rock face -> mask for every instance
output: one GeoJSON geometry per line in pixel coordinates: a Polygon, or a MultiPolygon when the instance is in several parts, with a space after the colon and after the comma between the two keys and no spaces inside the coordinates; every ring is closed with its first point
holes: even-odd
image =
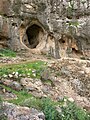
{"type": "Polygon", "coordinates": [[[7,120],[45,120],[45,114],[44,116],[43,112],[38,112],[36,109],[32,108],[31,109],[27,107],[23,107],[17,106],[13,104],[9,103],[5,103],[3,104],[4,108],[4,110],[6,117],[7,115],[7,120]]]}
{"type": "Polygon", "coordinates": [[[80,0],[38,0],[0,0],[0,48],[7,47],[8,47],[14,50],[14,51],[18,51],[24,49],[30,50],[30,52],[34,50],[34,51],[38,51],[43,54],[47,54],[55,57],[56,58],[79,55],[90,56],[90,6],[90,2],[89,0],[85,0],[81,2],[80,0]]]}

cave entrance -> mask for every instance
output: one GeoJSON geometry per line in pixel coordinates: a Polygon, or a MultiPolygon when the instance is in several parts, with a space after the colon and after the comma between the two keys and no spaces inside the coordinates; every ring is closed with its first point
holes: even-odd
{"type": "Polygon", "coordinates": [[[40,41],[40,33],[44,32],[43,31],[41,27],[35,24],[31,25],[33,26],[28,27],[26,31],[27,39],[27,40],[23,42],[27,42],[25,43],[29,48],[33,49],[36,48],[40,41]]]}

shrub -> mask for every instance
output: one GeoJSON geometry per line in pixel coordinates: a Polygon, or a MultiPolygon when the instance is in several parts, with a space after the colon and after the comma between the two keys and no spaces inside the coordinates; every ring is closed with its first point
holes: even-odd
{"type": "Polygon", "coordinates": [[[44,99],[42,103],[42,110],[44,113],[46,117],[46,120],[90,120],[90,114],[85,111],[85,110],[80,108],[73,102],[71,102],[67,100],[64,102],[65,101],[60,101],[59,103],[51,101],[50,99],[44,99]],[[60,105],[60,112],[57,111],[56,108],[57,105],[60,105]]]}
{"type": "Polygon", "coordinates": [[[56,111],[54,102],[49,99],[43,99],[41,107],[43,112],[44,112],[46,119],[47,120],[58,120],[58,112],[56,111]]]}
{"type": "Polygon", "coordinates": [[[60,112],[58,117],[59,119],[57,120],[90,120],[90,116],[89,115],[85,110],[80,108],[73,102],[67,101],[66,105],[67,104],[66,106],[62,106],[61,109],[61,114],[60,112]]]}

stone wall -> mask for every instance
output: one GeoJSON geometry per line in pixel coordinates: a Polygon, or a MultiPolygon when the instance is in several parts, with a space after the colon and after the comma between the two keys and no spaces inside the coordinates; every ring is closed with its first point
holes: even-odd
{"type": "Polygon", "coordinates": [[[30,49],[34,50],[39,51],[39,53],[45,54],[53,56],[57,58],[70,56],[78,56],[82,55],[86,56],[90,56],[90,0],[0,0],[0,48],[9,46],[8,47],[16,51],[23,50],[21,49],[26,49],[30,50],[30,49]],[[43,32],[39,32],[37,36],[39,38],[39,42],[35,48],[30,48],[28,41],[29,41],[26,33],[27,29],[33,26],[33,25],[37,25],[41,30],[43,32]]]}

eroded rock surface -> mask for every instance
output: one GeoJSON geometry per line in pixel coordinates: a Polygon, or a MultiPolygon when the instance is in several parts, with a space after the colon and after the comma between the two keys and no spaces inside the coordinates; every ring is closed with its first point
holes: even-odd
{"type": "Polygon", "coordinates": [[[1,0],[0,3],[0,48],[9,46],[8,47],[16,51],[22,50],[23,49],[27,49],[31,52],[33,51],[37,53],[47,54],[53,56],[57,58],[71,56],[75,57],[84,55],[85,56],[90,56],[90,19],[90,2],[89,0],[83,1],[85,2],[78,0],[72,0],[71,2],[66,0],[56,0],[58,1],[52,0],[38,0],[40,1],[34,0],[1,0]]]}
{"type": "Polygon", "coordinates": [[[7,116],[7,120],[45,120],[45,114],[44,116],[43,112],[41,112],[33,108],[23,107],[17,106],[13,104],[5,102],[6,103],[3,103],[4,110],[4,114],[7,116]]]}

